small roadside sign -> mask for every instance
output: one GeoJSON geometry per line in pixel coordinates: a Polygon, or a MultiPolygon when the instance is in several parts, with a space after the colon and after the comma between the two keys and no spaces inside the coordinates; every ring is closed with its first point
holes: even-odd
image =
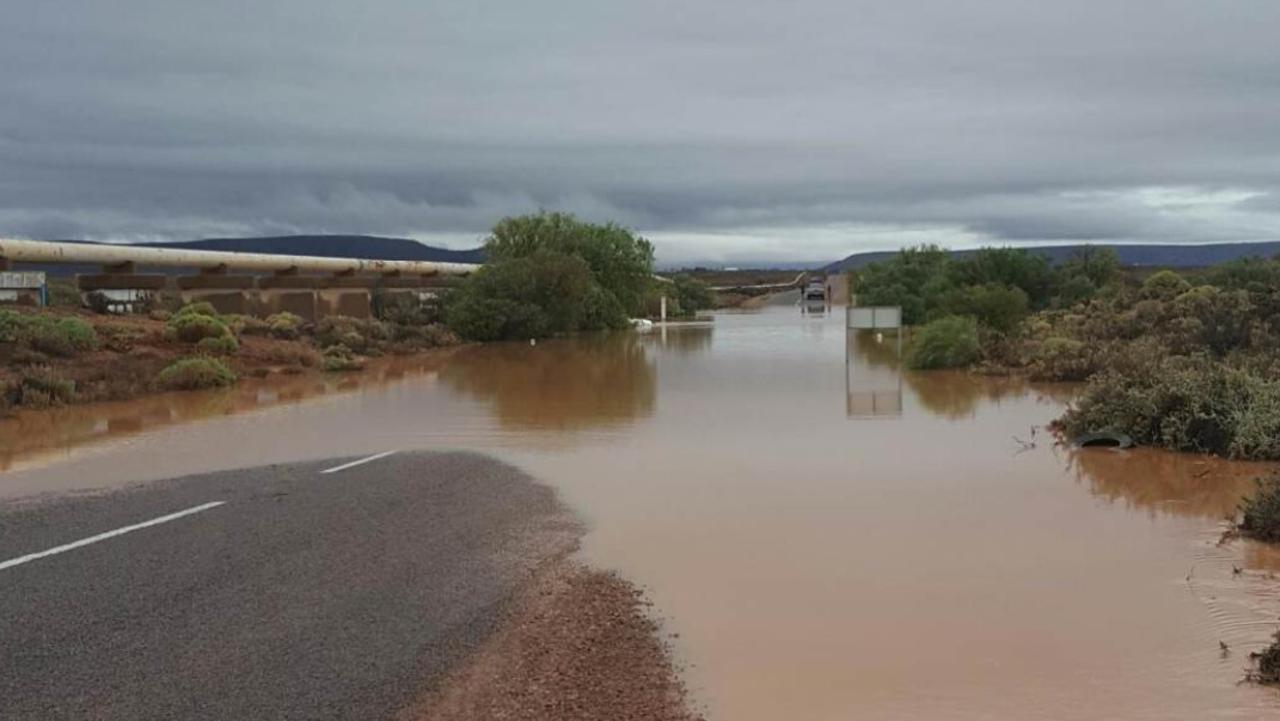
{"type": "Polygon", "coordinates": [[[42,306],[47,305],[47,297],[46,274],[42,272],[26,272],[0,271],[0,302],[23,302],[23,297],[27,298],[27,302],[37,302],[42,306]]]}
{"type": "Polygon", "coordinates": [[[37,289],[44,288],[46,283],[46,272],[16,272],[6,271],[0,273],[0,289],[37,289]]]}

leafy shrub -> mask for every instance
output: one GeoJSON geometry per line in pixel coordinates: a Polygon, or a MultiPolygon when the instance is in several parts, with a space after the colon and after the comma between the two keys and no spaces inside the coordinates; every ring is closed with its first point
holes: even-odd
{"type": "MultiPolygon", "coordinates": [[[[1257,486],[1254,494],[1243,501],[1240,506],[1242,517],[1239,527],[1244,534],[1263,541],[1272,542],[1280,542],[1280,474],[1257,480],[1257,486]]],[[[1276,670],[1280,670],[1279,664],[1276,670]]]]}
{"type": "Polygon", "coordinates": [[[1206,347],[1213,352],[1220,355],[1244,345],[1249,339],[1253,307],[1246,291],[1224,291],[1211,286],[1200,286],[1178,295],[1173,302],[1173,311],[1179,319],[1189,320],[1191,341],[1197,345],[1206,347]]]}
{"type": "Polygon", "coordinates": [[[123,323],[107,323],[99,325],[96,329],[101,340],[102,346],[108,350],[119,353],[127,353],[134,349],[135,344],[149,335],[146,330],[135,325],[123,323]]]}
{"type": "Polygon", "coordinates": [[[269,316],[265,319],[270,335],[277,338],[289,340],[298,338],[304,323],[304,319],[295,314],[287,312],[280,312],[269,316]]]}
{"type": "Polygon", "coordinates": [[[326,371],[353,371],[363,368],[363,363],[347,346],[339,344],[325,348],[322,355],[322,369],[326,371]]]}
{"type": "Polygon", "coordinates": [[[198,343],[204,339],[211,338],[232,337],[231,329],[216,315],[208,315],[197,312],[184,312],[193,306],[187,306],[183,311],[176,314],[167,322],[167,334],[179,341],[187,343],[198,343]]]}
{"type": "Polygon", "coordinates": [[[433,295],[422,297],[413,292],[376,289],[371,298],[371,306],[374,317],[381,321],[394,325],[427,325],[440,322],[442,318],[439,299],[433,295]]]}
{"type": "Polygon", "coordinates": [[[269,334],[270,326],[263,320],[250,315],[236,314],[230,314],[221,317],[234,335],[264,336],[269,334]]]}
{"type": "Polygon", "coordinates": [[[1059,337],[1050,337],[1036,344],[1028,365],[1029,376],[1034,380],[1049,381],[1082,381],[1088,379],[1097,369],[1098,360],[1097,356],[1088,344],[1074,339],[1059,337]]]}
{"type": "Polygon", "coordinates": [[[98,336],[92,325],[79,318],[69,317],[55,318],[45,315],[32,315],[20,314],[10,311],[0,311],[0,342],[23,344],[39,352],[61,357],[72,357],[81,352],[92,350],[98,347],[98,336]]]}
{"type": "Polygon", "coordinates": [[[157,321],[166,322],[172,318],[173,313],[167,310],[158,308],[150,311],[147,317],[157,321]]]}
{"type": "Polygon", "coordinates": [[[215,337],[206,337],[201,339],[196,345],[197,349],[202,353],[213,355],[233,355],[238,351],[239,345],[235,337],[229,334],[215,337]]]}
{"type": "Polygon", "coordinates": [[[426,325],[393,325],[391,328],[395,342],[407,347],[425,349],[455,345],[459,343],[461,339],[440,322],[426,325]]]}
{"type": "Polygon", "coordinates": [[[47,299],[50,307],[71,308],[80,308],[83,304],[81,293],[74,281],[54,279],[49,279],[47,286],[47,299]]]}
{"type": "Polygon", "coordinates": [[[388,326],[376,320],[365,320],[344,316],[329,316],[322,319],[316,324],[315,331],[316,342],[322,347],[342,344],[357,352],[365,352],[375,345],[392,337],[392,333],[388,326]]]}
{"type": "Polygon", "coordinates": [[[7,405],[39,408],[60,405],[74,401],[76,393],[76,383],[61,376],[51,369],[46,367],[31,368],[6,389],[4,394],[7,405]]]}
{"type": "Polygon", "coordinates": [[[912,340],[908,356],[908,366],[917,369],[957,368],[970,365],[982,357],[976,321],[970,317],[948,316],[932,321],[921,328],[912,340]]]}
{"type": "Polygon", "coordinates": [[[273,344],[262,351],[262,358],[268,362],[288,366],[313,367],[319,365],[321,361],[321,355],[311,348],[299,343],[273,344]]]}
{"type": "Polygon", "coordinates": [[[221,361],[212,357],[203,356],[178,360],[161,370],[156,379],[157,385],[161,388],[171,390],[197,390],[230,386],[236,382],[236,374],[221,361]]]}
{"type": "Polygon", "coordinates": [[[27,325],[26,316],[14,311],[0,308],[0,343],[16,345],[24,340],[27,325]]]}
{"type": "Polygon", "coordinates": [[[1105,430],[1125,433],[1141,444],[1241,458],[1264,460],[1280,458],[1280,443],[1271,440],[1280,430],[1280,381],[1269,381],[1202,356],[1196,357],[1149,358],[1145,362],[1130,358],[1130,365],[1110,367],[1094,376],[1082,397],[1056,423],[1070,435],[1105,430]]]}
{"type": "Polygon", "coordinates": [[[1140,294],[1144,299],[1170,300],[1191,289],[1191,284],[1179,274],[1170,270],[1162,270],[1151,275],[1142,284],[1140,294]]]}

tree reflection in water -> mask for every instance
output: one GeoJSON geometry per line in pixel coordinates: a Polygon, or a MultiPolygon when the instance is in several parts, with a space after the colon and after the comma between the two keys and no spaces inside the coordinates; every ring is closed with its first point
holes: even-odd
{"type": "Polygon", "coordinates": [[[659,347],[666,351],[681,355],[693,355],[703,353],[710,349],[711,345],[713,328],[705,325],[676,325],[666,328],[660,328],[651,332],[636,335],[645,345],[659,347]]]}
{"type": "Polygon", "coordinates": [[[1072,448],[1066,449],[1068,465],[1079,481],[1087,482],[1092,495],[1114,502],[1124,502],[1128,507],[1146,510],[1153,516],[1161,514],[1218,519],[1234,516],[1240,500],[1254,489],[1254,480],[1274,469],[1274,464],[1233,461],[1198,454],[1182,453],[1150,448],[1136,448],[1123,451],[1105,448],[1072,448]]]}
{"type": "Polygon", "coordinates": [[[646,341],[631,332],[546,341],[535,346],[511,343],[475,346],[461,350],[440,373],[440,379],[452,389],[491,403],[497,418],[504,427],[518,429],[572,430],[619,426],[653,414],[656,396],[656,369],[645,348],[646,341]]]}
{"type": "MultiPolygon", "coordinates": [[[[972,417],[981,402],[996,402],[1033,393],[1047,401],[1060,403],[1071,398],[1076,391],[1075,387],[1064,384],[1031,384],[1023,378],[1015,376],[985,376],[963,371],[902,371],[902,378],[915,396],[920,407],[947,419],[958,420],[972,417]]],[[[883,340],[876,341],[871,331],[858,331],[848,339],[849,351],[862,366],[875,370],[899,369],[901,365],[896,341],[891,332],[885,334],[883,340]]]]}

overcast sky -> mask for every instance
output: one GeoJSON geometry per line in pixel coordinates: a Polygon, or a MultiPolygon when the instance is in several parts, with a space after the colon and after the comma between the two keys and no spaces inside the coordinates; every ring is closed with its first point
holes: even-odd
{"type": "Polygon", "coordinates": [[[732,263],[835,259],[851,252],[928,242],[957,246],[1046,241],[1201,242],[1280,239],[1280,6],[1276,0],[803,0],[566,1],[406,0],[0,0],[0,236],[121,240],[322,232],[410,236],[455,247],[472,246],[503,215],[547,208],[625,224],[656,240],[660,261],[719,260],[732,263]]]}

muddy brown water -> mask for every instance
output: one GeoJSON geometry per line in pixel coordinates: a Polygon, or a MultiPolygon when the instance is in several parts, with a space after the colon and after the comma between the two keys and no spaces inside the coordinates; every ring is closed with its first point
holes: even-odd
{"type": "Polygon", "coordinates": [[[900,374],[892,339],[846,338],[841,318],[772,307],[758,313],[721,313],[711,328],[670,328],[666,333],[466,348],[424,359],[386,362],[359,376],[279,378],[252,382],[227,393],[166,395],[134,402],[24,414],[0,424],[0,497],[106,489],[153,478],[238,466],[412,448],[476,448],[518,464],[556,487],[592,523],[583,556],[645,585],[670,630],[694,692],[714,719],[1002,719],[1280,719],[1280,692],[1240,684],[1249,652],[1263,646],[1280,621],[1280,551],[1242,540],[1221,541],[1226,517],[1266,467],[1154,451],[1062,448],[1041,428],[1069,402],[1073,389],[950,373],[900,374]]]}

